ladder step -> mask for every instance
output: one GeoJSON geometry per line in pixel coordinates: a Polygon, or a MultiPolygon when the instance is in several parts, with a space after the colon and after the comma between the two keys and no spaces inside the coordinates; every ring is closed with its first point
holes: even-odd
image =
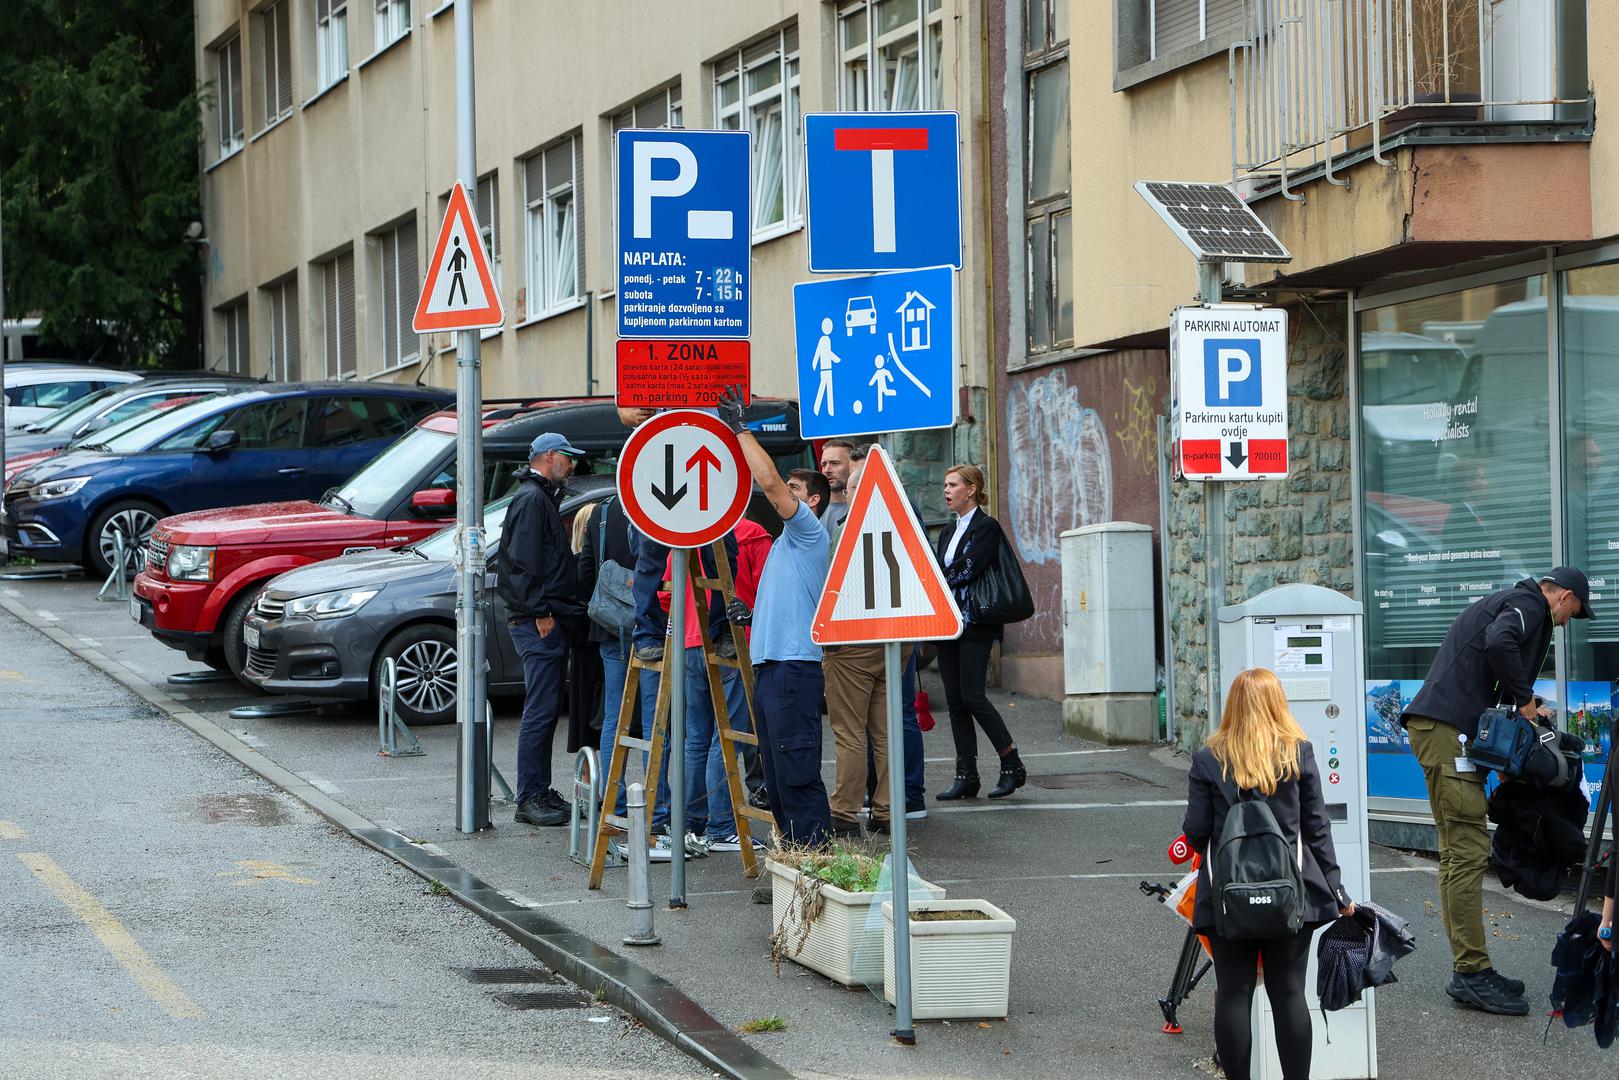
{"type": "Polygon", "coordinates": [[[725,657],[716,655],[711,662],[717,666],[730,668],[741,671],[742,666],[738,659],[725,657]]]}
{"type": "Polygon", "coordinates": [[[627,817],[614,814],[603,814],[600,819],[601,823],[627,832],[630,824],[627,817]]]}
{"type": "Polygon", "coordinates": [[[721,737],[731,742],[754,746],[758,746],[758,739],[756,735],[750,732],[737,731],[727,726],[722,726],[718,730],[721,737]]]}
{"type": "Polygon", "coordinates": [[[638,749],[649,754],[651,750],[651,743],[649,739],[637,738],[624,735],[620,735],[617,739],[618,745],[638,749]]]}
{"type": "Polygon", "coordinates": [[[775,820],[772,813],[768,810],[763,810],[749,805],[733,807],[733,814],[774,826],[775,820]]]}

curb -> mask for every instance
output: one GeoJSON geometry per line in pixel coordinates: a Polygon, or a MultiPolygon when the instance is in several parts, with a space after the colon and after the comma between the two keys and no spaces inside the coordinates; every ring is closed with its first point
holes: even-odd
{"type": "Polygon", "coordinates": [[[0,608],[84,661],[266,781],[294,797],[357,840],[423,878],[446,888],[457,902],[512,938],[540,961],[583,989],[605,993],[605,999],[645,1025],[649,1030],[715,1072],[735,1080],[793,1080],[792,1074],[751,1047],[668,981],[548,917],[516,903],[447,858],[431,852],[397,832],[380,827],[244,743],[184,703],[161,691],[128,667],[84,643],[10,598],[0,596],[0,608]]]}

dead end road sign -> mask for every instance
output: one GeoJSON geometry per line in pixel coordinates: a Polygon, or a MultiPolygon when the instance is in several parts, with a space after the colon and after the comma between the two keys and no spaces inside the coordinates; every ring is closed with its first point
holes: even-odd
{"type": "Polygon", "coordinates": [[[745,405],[751,400],[750,342],[729,340],[680,340],[676,341],[618,340],[617,349],[616,405],[626,408],[712,408],[729,386],[739,387],[745,405]]]}
{"type": "Polygon", "coordinates": [[[617,491],[631,523],[659,543],[672,548],[692,548],[707,545],[727,534],[743,516],[753,487],[736,435],[714,415],[692,410],[677,410],[661,413],[642,423],[631,434],[620,455],[617,477],[617,491]]]}
{"type": "Polygon", "coordinates": [[[501,327],[505,320],[498,287],[482,244],[479,227],[463,187],[458,183],[452,187],[445,217],[440,229],[413,320],[413,328],[419,334],[501,327]]]}
{"type": "Polygon", "coordinates": [[[909,506],[887,454],[875,445],[869,452],[850,511],[831,561],[829,578],[812,623],[812,640],[819,645],[866,644],[957,638],[964,628],[961,612],[933,556],[927,538],[909,506]]]}

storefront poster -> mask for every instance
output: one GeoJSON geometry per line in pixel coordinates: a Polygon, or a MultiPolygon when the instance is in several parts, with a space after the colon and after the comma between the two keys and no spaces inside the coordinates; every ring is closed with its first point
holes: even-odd
{"type": "MultiPolygon", "coordinates": [[[[1368,797],[1428,800],[1424,777],[1399,719],[1423,684],[1423,680],[1366,680],[1367,705],[1368,797]]],[[[1587,744],[1584,756],[1586,777],[1593,791],[1600,785],[1610,744],[1612,696],[1609,682],[1570,682],[1568,709],[1558,707],[1554,680],[1544,679],[1535,682],[1535,692],[1560,714],[1561,728],[1583,737],[1587,744]]]]}

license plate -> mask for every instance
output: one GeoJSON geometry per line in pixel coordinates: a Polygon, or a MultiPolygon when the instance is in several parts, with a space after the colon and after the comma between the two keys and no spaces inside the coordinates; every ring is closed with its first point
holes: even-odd
{"type": "Polygon", "coordinates": [[[138,623],[142,622],[142,603],[138,597],[130,596],[128,603],[128,607],[130,618],[138,623]]]}
{"type": "Polygon", "coordinates": [[[260,645],[260,633],[258,629],[250,625],[244,625],[243,632],[244,640],[248,647],[257,649],[260,645]]]}

